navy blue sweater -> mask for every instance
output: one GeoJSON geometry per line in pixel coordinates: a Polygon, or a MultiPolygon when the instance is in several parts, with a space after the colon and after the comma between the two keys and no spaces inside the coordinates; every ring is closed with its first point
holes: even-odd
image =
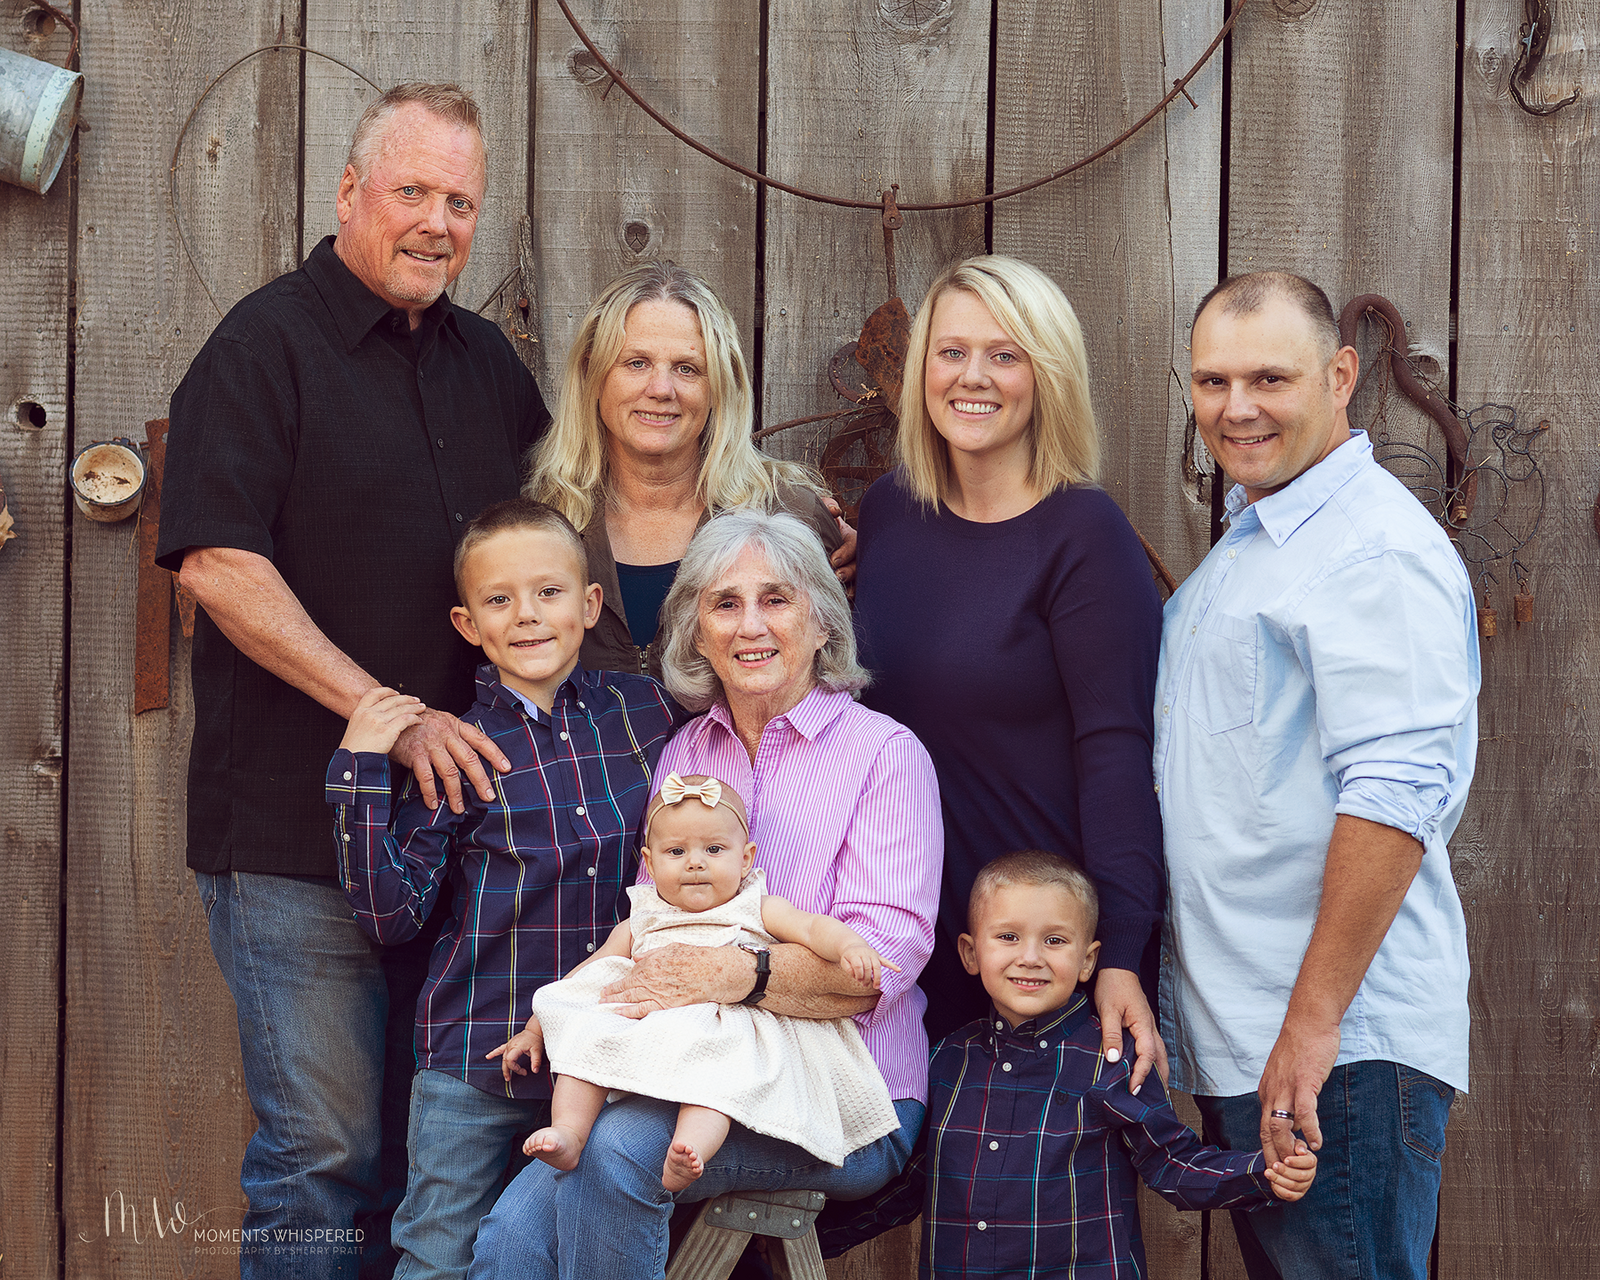
{"type": "Polygon", "coordinates": [[[987,995],[960,967],[954,939],[965,930],[967,897],[980,866],[1004,853],[1032,847],[1062,853],[1082,863],[1101,894],[1100,966],[1137,970],[1154,1008],[1161,913],[1166,899],[1159,812],[1152,779],[1152,717],[1161,620],[1161,604],[1138,538],[1114,501],[1099,488],[1079,487],[1057,491],[1019,517],[986,525],[920,506],[895,473],[874,483],[860,507],[856,621],[862,661],[875,676],[862,701],[910,727],[927,747],[937,770],[945,822],[946,849],[938,941],[924,977],[930,1035],[937,1037],[986,1013],[987,995]]]}

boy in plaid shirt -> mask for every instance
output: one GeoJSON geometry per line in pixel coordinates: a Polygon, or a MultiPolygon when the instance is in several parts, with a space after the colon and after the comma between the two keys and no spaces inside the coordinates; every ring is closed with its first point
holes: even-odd
{"type": "Polygon", "coordinates": [[[534,991],[588,958],[613,930],[624,886],[634,880],[636,836],[650,792],[651,772],[681,712],[660,686],[647,676],[585,671],[578,661],[580,644],[599,613],[601,588],[590,581],[584,543],[565,517],[541,503],[516,498],[489,507],[470,523],[457,550],[455,626],[490,659],[477,672],[477,702],[461,719],[480,728],[510,761],[510,770],[494,773],[492,802],[464,787],[462,812],[426,806],[410,782],[392,811],[387,751],[423,709],[417,699],[392,689],[375,689],[362,699],[327,773],[327,800],[334,805],[339,877],[361,927],[381,944],[413,938],[433,909],[449,910],[453,918],[436,943],[418,1004],[405,1197],[394,1217],[392,1242],[401,1255],[396,1277],[464,1277],[480,1219],[494,1202],[515,1143],[550,1120],[550,1080],[494,1058],[527,1018],[534,991]]]}
{"type": "Polygon", "coordinates": [[[1150,1074],[1137,1097],[1128,1090],[1129,1064],[1108,1062],[1100,1051],[1100,1025],[1082,990],[1095,968],[1098,903],[1092,882],[1063,857],[1026,851],[1001,857],[982,868],[969,898],[969,931],[958,940],[963,965],[980,978],[993,1003],[991,1014],[947,1036],[933,1051],[925,1141],[905,1171],[828,1238],[829,1253],[922,1214],[921,1277],[1011,1277],[1029,1280],[1097,1280],[1147,1274],[1137,1209],[1137,1177],[1181,1209],[1249,1209],[1301,1198],[1315,1176],[1316,1158],[1301,1142],[1294,1156],[1269,1168],[1262,1153],[1231,1152],[1204,1145],[1174,1114],[1158,1075],[1150,1074]]]}

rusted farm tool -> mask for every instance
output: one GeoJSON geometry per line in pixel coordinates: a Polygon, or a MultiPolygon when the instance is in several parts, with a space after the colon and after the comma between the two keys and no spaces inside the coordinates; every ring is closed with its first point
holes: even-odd
{"type": "Polygon", "coordinates": [[[182,635],[193,638],[197,602],[194,596],[175,581],[175,575],[154,563],[159,533],[161,491],[169,420],[159,419],[146,422],[146,485],[138,526],[138,576],[135,649],[135,714],[169,706],[170,696],[171,611],[175,590],[182,635]]]}
{"type": "Polygon", "coordinates": [[[1405,356],[1404,342],[1405,322],[1395,305],[1380,294],[1364,294],[1351,299],[1342,310],[1339,323],[1341,342],[1354,347],[1362,316],[1376,317],[1388,330],[1388,339],[1380,349],[1379,355],[1388,359],[1390,370],[1400,391],[1438,425],[1444,437],[1448,454],[1446,518],[1451,527],[1460,527],[1469,517],[1477,495],[1477,477],[1469,462],[1469,439],[1461,421],[1442,395],[1421,382],[1405,356]]]}

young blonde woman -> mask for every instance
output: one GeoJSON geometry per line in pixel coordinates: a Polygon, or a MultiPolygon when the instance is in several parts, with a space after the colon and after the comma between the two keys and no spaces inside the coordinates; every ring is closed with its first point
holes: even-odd
{"type": "Polygon", "coordinates": [[[1032,848],[1067,855],[1085,867],[1101,895],[1101,968],[1093,989],[1108,1048],[1121,1052],[1124,1026],[1136,1042],[1135,1084],[1165,1055],[1152,1013],[1165,886],[1158,807],[1151,783],[1152,715],[1162,608],[1136,534],[1113,500],[1095,484],[1100,454],[1081,331],[1071,305],[1045,273],[1016,259],[984,255],[950,267],[933,283],[913,326],[901,407],[898,469],[872,486],[861,507],[856,622],[863,663],[875,677],[862,700],[912,729],[928,748],[938,773],[947,836],[939,934],[925,978],[930,1036],[937,1037],[985,1013],[987,997],[956,956],[969,893],[980,866],[1003,853],[1032,848]]]}
{"type": "Polygon", "coordinates": [[[744,506],[792,512],[819,533],[834,565],[847,579],[854,553],[854,533],[836,517],[817,478],[801,466],[765,457],[752,442],[752,389],[735,322],[704,279],[666,260],[632,268],[611,282],[587,312],[570,349],[555,420],[537,450],[525,494],[559,509],[583,533],[593,577],[603,588],[602,616],[584,643],[580,659],[586,667],[661,675],[658,614],[685,550],[699,526],[718,511],[744,506]]]}

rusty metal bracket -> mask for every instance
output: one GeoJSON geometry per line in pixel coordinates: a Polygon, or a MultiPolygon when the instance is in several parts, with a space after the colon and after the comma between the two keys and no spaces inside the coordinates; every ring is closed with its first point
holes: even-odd
{"type": "Polygon", "coordinates": [[[898,298],[898,291],[895,252],[893,233],[904,225],[904,218],[896,203],[895,196],[899,189],[899,183],[882,192],[882,222],[884,239],[888,292],[889,298],[898,298]]]}
{"type": "Polygon", "coordinates": [[[1581,86],[1575,86],[1571,95],[1552,103],[1530,103],[1524,93],[1546,54],[1555,19],[1555,0],[1525,0],[1526,20],[1519,29],[1519,42],[1521,50],[1509,81],[1509,87],[1513,97],[1522,110],[1534,116],[1549,116],[1578,101],[1581,96],[1581,86]]]}
{"type": "Polygon", "coordinates": [[[146,422],[146,487],[138,522],[138,580],[135,647],[135,715],[169,706],[170,695],[169,673],[173,575],[156,565],[155,558],[159,530],[161,489],[168,424],[167,418],[146,422]]]}
{"type": "Polygon", "coordinates": [[[1405,322],[1395,305],[1380,294],[1362,294],[1350,300],[1341,313],[1339,323],[1341,342],[1354,347],[1361,319],[1365,316],[1380,320],[1388,332],[1388,339],[1380,353],[1388,358],[1391,372],[1400,391],[1438,425],[1444,437],[1448,454],[1446,515],[1453,527],[1466,522],[1476,499],[1478,478],[1468,459],[1469,441],[1465,428],[1443,396],[1420,381],[1405,356],[1404,344],[1405,322]]]}

